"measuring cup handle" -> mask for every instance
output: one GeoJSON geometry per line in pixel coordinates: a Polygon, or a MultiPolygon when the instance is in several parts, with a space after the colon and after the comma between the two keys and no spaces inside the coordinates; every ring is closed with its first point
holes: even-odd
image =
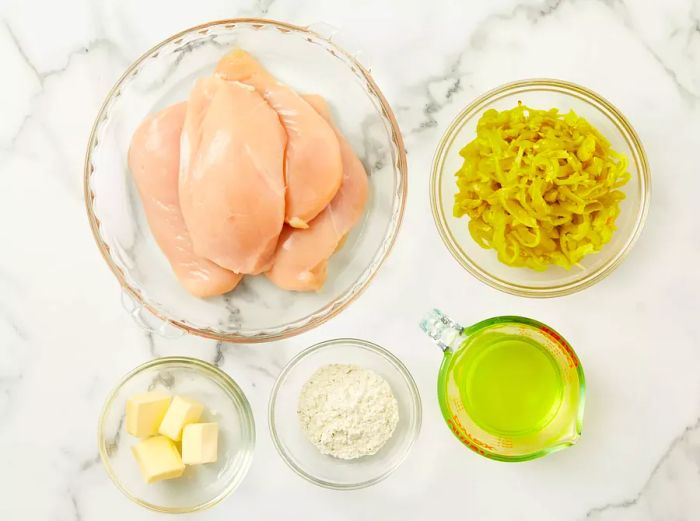
{"type": "Polygon", "coordinates": [[[432,309],[423,319],[420,323],[421,329],[445,352],[452,349],[452,345],[459,336],[462,335],[464,328],[452,320],[438,309],[432,309]]]}

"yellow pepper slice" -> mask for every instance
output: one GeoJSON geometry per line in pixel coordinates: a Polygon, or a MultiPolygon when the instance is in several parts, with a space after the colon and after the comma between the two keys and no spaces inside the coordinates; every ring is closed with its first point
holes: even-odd
{"type": "Polygon", "coordinates": [[[519,103],[517,107],[506,111],[486,110],[477,124],[477,136],[459,152],[465,161],[456,175],[458,189],[453,210],[454,217],[469,216],[469,233],[481,247],[496,250],[499,260],[510,266],[527,267],[541,272],[553,264],[569,269],[585,256],[598,251],[610,240],[615,229],[615,221],[620,212],[619,203],[626,195],[620,190],[630,179],[627,157],[613,150],[607,139],[587,121],[572,111],[562,116],[557,109],[537,110],[519,103]]]}

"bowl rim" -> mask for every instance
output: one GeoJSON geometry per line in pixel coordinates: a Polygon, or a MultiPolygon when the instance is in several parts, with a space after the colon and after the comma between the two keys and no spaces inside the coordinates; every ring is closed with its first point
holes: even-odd
{"type": "Polygon", "coordinates": [[[116,487],[127,497],[135,503],[147,509],[161,513],[178,514],[197,512],[208,509],[220,503],[225,499],[240,485],[247,474],[251,466],[256,443],[255,421],[249,401],[239,385],[225,372],[212,364],[196,358],[180,356],[170,356],[153,359],[140,365],[124,375],[110,392],[103,406],[98,420],[97,441],[100,459],[106,472],[116,487]],[[141,499],[130,492],[118,477],[112,467],[107,451],[104,433],[104,423],[107,415],[111,409],[118,394],[126,383],[132,378],[151,368],[171,364],[188,366],[204,373],[208,377],[217,380],[231,397],[241,401],[242,409],[241,423],[247,426],[250,437],[244,452],[244,459],[238,472],[234,475],[226,486],[218,495],[207,501],[191,507],[183,508],[176,508],[164,507],[141,499]]]}
{"type": "Polygon", "coordinates": [[[651,192],[651,176],[646,152],[636,131],[621,111],[605,98],[584,86],[569,81],[551,78],[533,78],[506,83],[488,91],[469,103],[454,119],[442,135],[433,159],[430,180],[430,200],[434,223],[443,242],[451,254],[458,263],[480,281],[501,291],[518,296],[538,298],[545,298],[569,295],[589,287],[603,279],[620,265],[640,236],[648,215],[651,192]],[[451,235],[446,224],[445,214],[440,203],[442,167],[446,157],[446,152],[467,120],[475,116],[491,102],[505,95],[546,90],[572,95],[601,111],[608,117],[627,142],[638,162],[638,173],[641,195],[634,227],[619,251],[607,262],[584,277],[564,284],[544,286],[529,286],[512,282],[493,275],[480,266],[461,250],[456,239],[451,235]]]}
{"type": "Polygon", "coordinates": [[[390,351],[374,343],[361,339],[345,337],[328,340],[315,344],[303,350],[295,356],[285,365],[276,379],[270,394],[268,405],[268,425],[273,444],[284,462],[298,475],[310,482],[321,487],[336,490],[354,490],[364,488],[383,481],[401,465],[407,458],[417,439],[421,429],[422,421],[422,402],[416,382],[404,363],[390,351]],[[344,345],[365,350],[377,355],[390,363],[403,378],[409,389],[409,393],[411,397],[414,422],[410,433],[411,439],[401,455],[396,461],[378,476],[361,482],[345,484],[320,479],[307,472],[296,464],[290,457],[280,441],[274,416],[278,392],[293,369],[305,358],[321,350],[335,347],[339,345],[344,345]]]}
{"type": "Polygon", "coordinates": [[[407,196],[408,170],[405,146],[399,126],[391,107],[369,72],[355,57],[332,41],[332,37],[327,37],[311,29],[313,26],[301,26],[275,20],[255,17],[242,17],[216,20],[187,28],[161,41],[146,51],[133,62],[116,81],[99,108],[90,132],[84,163],[83,188],[84,201],[92,234],[103,258],[118,281],[123,291],[127,292],[141,308],[146,309],[165,324],[169,324],[184,332],[206,338],[233,343],[261,343],[289,338],[318,326],[337,315],[360,296],[368,286],[393,249],[404,215],[407,196]],[[90,185],[92,152],[97,143],[97,132],[111,102],[118,94],[123,84],[139,66],[163,47],[191,33],[207,31],[216,26],[234,26],[238,24],[272,26],[282,32],[297,32],[323,41],[332,46],[333,52],[349,62],[379,102],[382,114],[390,124],[391,136],[397,150],[396,164],[399,176],[399,185],[395,193],[399,196],[398,206],[393,215],[378,258],[374,258],[361,277],[369,270],[365,280],[359,287],[352,286],[340,296],[297,322],[303,323],[279,331],[246,335],[216,332],[210,329],[199,328],[168,316],[143,298],[138,290],[130,285],[122,271],[111,258],[110,249],[100,235],[100,222],[93,209],[94,194],[90,185]]]}

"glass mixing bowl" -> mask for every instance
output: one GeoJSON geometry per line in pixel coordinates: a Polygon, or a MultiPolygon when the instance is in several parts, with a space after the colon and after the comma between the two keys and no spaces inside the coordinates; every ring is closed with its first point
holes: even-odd
{"type": "Polygon", "coordinates": [[[385,349],[366,341],[346,338],[327,341],[308,348],[292,359],[281,372],[273,388],[269,405],[269,424],[273,443],[284,460],[294,472],[317,485],[328,488],[343,490],[363,488],[383,480],[405,460],[420,430],[422,414],[420,396],[414,380],[401,361],[385,349]],[[351,364],[372,370],[385,379],[390,386],[398,403],[399,411],[399,422],[392,436],[382,448],[375,454],[352,460],[344,460],[321,454],[307,438],[302,430],[297,414],[297,406],[301,388],[317,369],[328,364],[351,364]]]}
{"type": "Polygon", "coordinates": [[[138,367],[124,377],[109,396],[104,406],[98,425],[98,446],[101,459],[108,474],[114,483],[125,495],[138,504],[155,511],[170,513],[185,513],[203,510],[217,504],[234,491],[246,475],[251,464],[255,442],[254,420],[249,403],[240,388],[227,374],[210,364],[196,359],[183,357],[169,357],[156,359],[138,367]],[[219,453],[217,463],[189,466],[181,478],[146,484],[130,449],[139,440],[125,431],[125,411],[127,399],[134,395],[155,389],[162,390],[172,395],[181,395],[198,401],[204,405],[203,422],[215,421],[219,424],[219,453]]]}
{"type": "Polygon", "coordinates": [[[551,297],[569,294],[588,287],[604,278],[620,264],[640,235],[647,215],[650,196],[650,172],[645,152],[638,136],[626,118],[604,98],[582,86],[554,79],[522,80],[499,87],[481,96],[460,113],[447,130],[440,142],[434,159],[430,186],[432,211],[437,228],[446,246],[457,261],[482,282],[508,293],[531,297],[551,297]],[[506,110],[517,106],[518,100],[533,108],[546,109],[557,107],[563,114],[572,109],[603,133],[616,151],[626,154],[629,160],[630,181],[622,188],[627,198],[621,202],[621,212],[616,222],[617,229],[609,242],[597,253],[586,256],[581,262],[581,267],[574,267],[569,270],[556,266],[540,272],[525,268],[514,268],[499,262],[494,250],[482,249],[472,238],[468,229],[468,217],[458,218],[453,216],[454,197],[457,192],[455,174],[464,162],[458,151],[475,137],[477,121],[487,109],[506,110]]]}
{"type": "Polygon", "coordinates": [[[393,246],[403,214],[407,184],[407,167],[402,137],[391,109],[368,72],[355,59],[328,39],[306,28],[262,19],[235,19],[209,23],[183,31],[156,45],[129,67],[110,92],[97,117],[89,141],[85,167],[85,197],[91,228],[101,253],[123,287],[127,309],[144,328],[165,335],[187,332],[228,342],[255,342],[284,338],[319,325],[346,307],[368,284],[393,246]],[[211,73],[217,61],[234,46],[244,48],[261,61],[275,76],[303,93],[319,93],[329,101],[335,121],[365,165],[369,178],[369,198],[363,220],[352,230],[343,248],[330,258],[327,282],[320,292],[300,293],[279,290],[263,276],[247,277],[230,295],[198,300],[180,286],[150,233],[127,163],[127,151],[133,131],[146,115],[187,97],[195,79],[211,73]]]}

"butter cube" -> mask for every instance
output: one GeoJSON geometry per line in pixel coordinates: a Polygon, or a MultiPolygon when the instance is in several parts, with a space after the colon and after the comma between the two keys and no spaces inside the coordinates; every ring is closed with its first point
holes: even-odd
{"type": "Polygon", "coordinates": [[[162,480],[177,478],[183,475],[185,468],[177,448],[174,442],[165,436],[156,436],[141,441],[136,445],[132,449],[133,454],[139,465],[142,474],[146,482],[150,484],[162,480]]]}
{"type": "Polygon", "coordinates": [[[195,423],[199,420],[203,410],[203,406],[198,402],[179,396],[175,396],[172,401],[162,421],[158,430],[159,433],[168,437],[174,441],[180,441],[183,427],[188,424],[195,423]]]}
{"type": "Polygon", "coordinates": [[[184,427],[182,435],[182,462],[189,465],[215,462],[217,460],[218,442],[218,423],[196,423],[187,425],[184,427]]]}
{"type": "Polygon", "coordinates": [[[153,391],[133,396],[127,400],[126,407],[126,429],[129,434],[142,438],[151,436],[156,434],[170,404],[172,398],[167,394],[160,391],[153,391]]]}

